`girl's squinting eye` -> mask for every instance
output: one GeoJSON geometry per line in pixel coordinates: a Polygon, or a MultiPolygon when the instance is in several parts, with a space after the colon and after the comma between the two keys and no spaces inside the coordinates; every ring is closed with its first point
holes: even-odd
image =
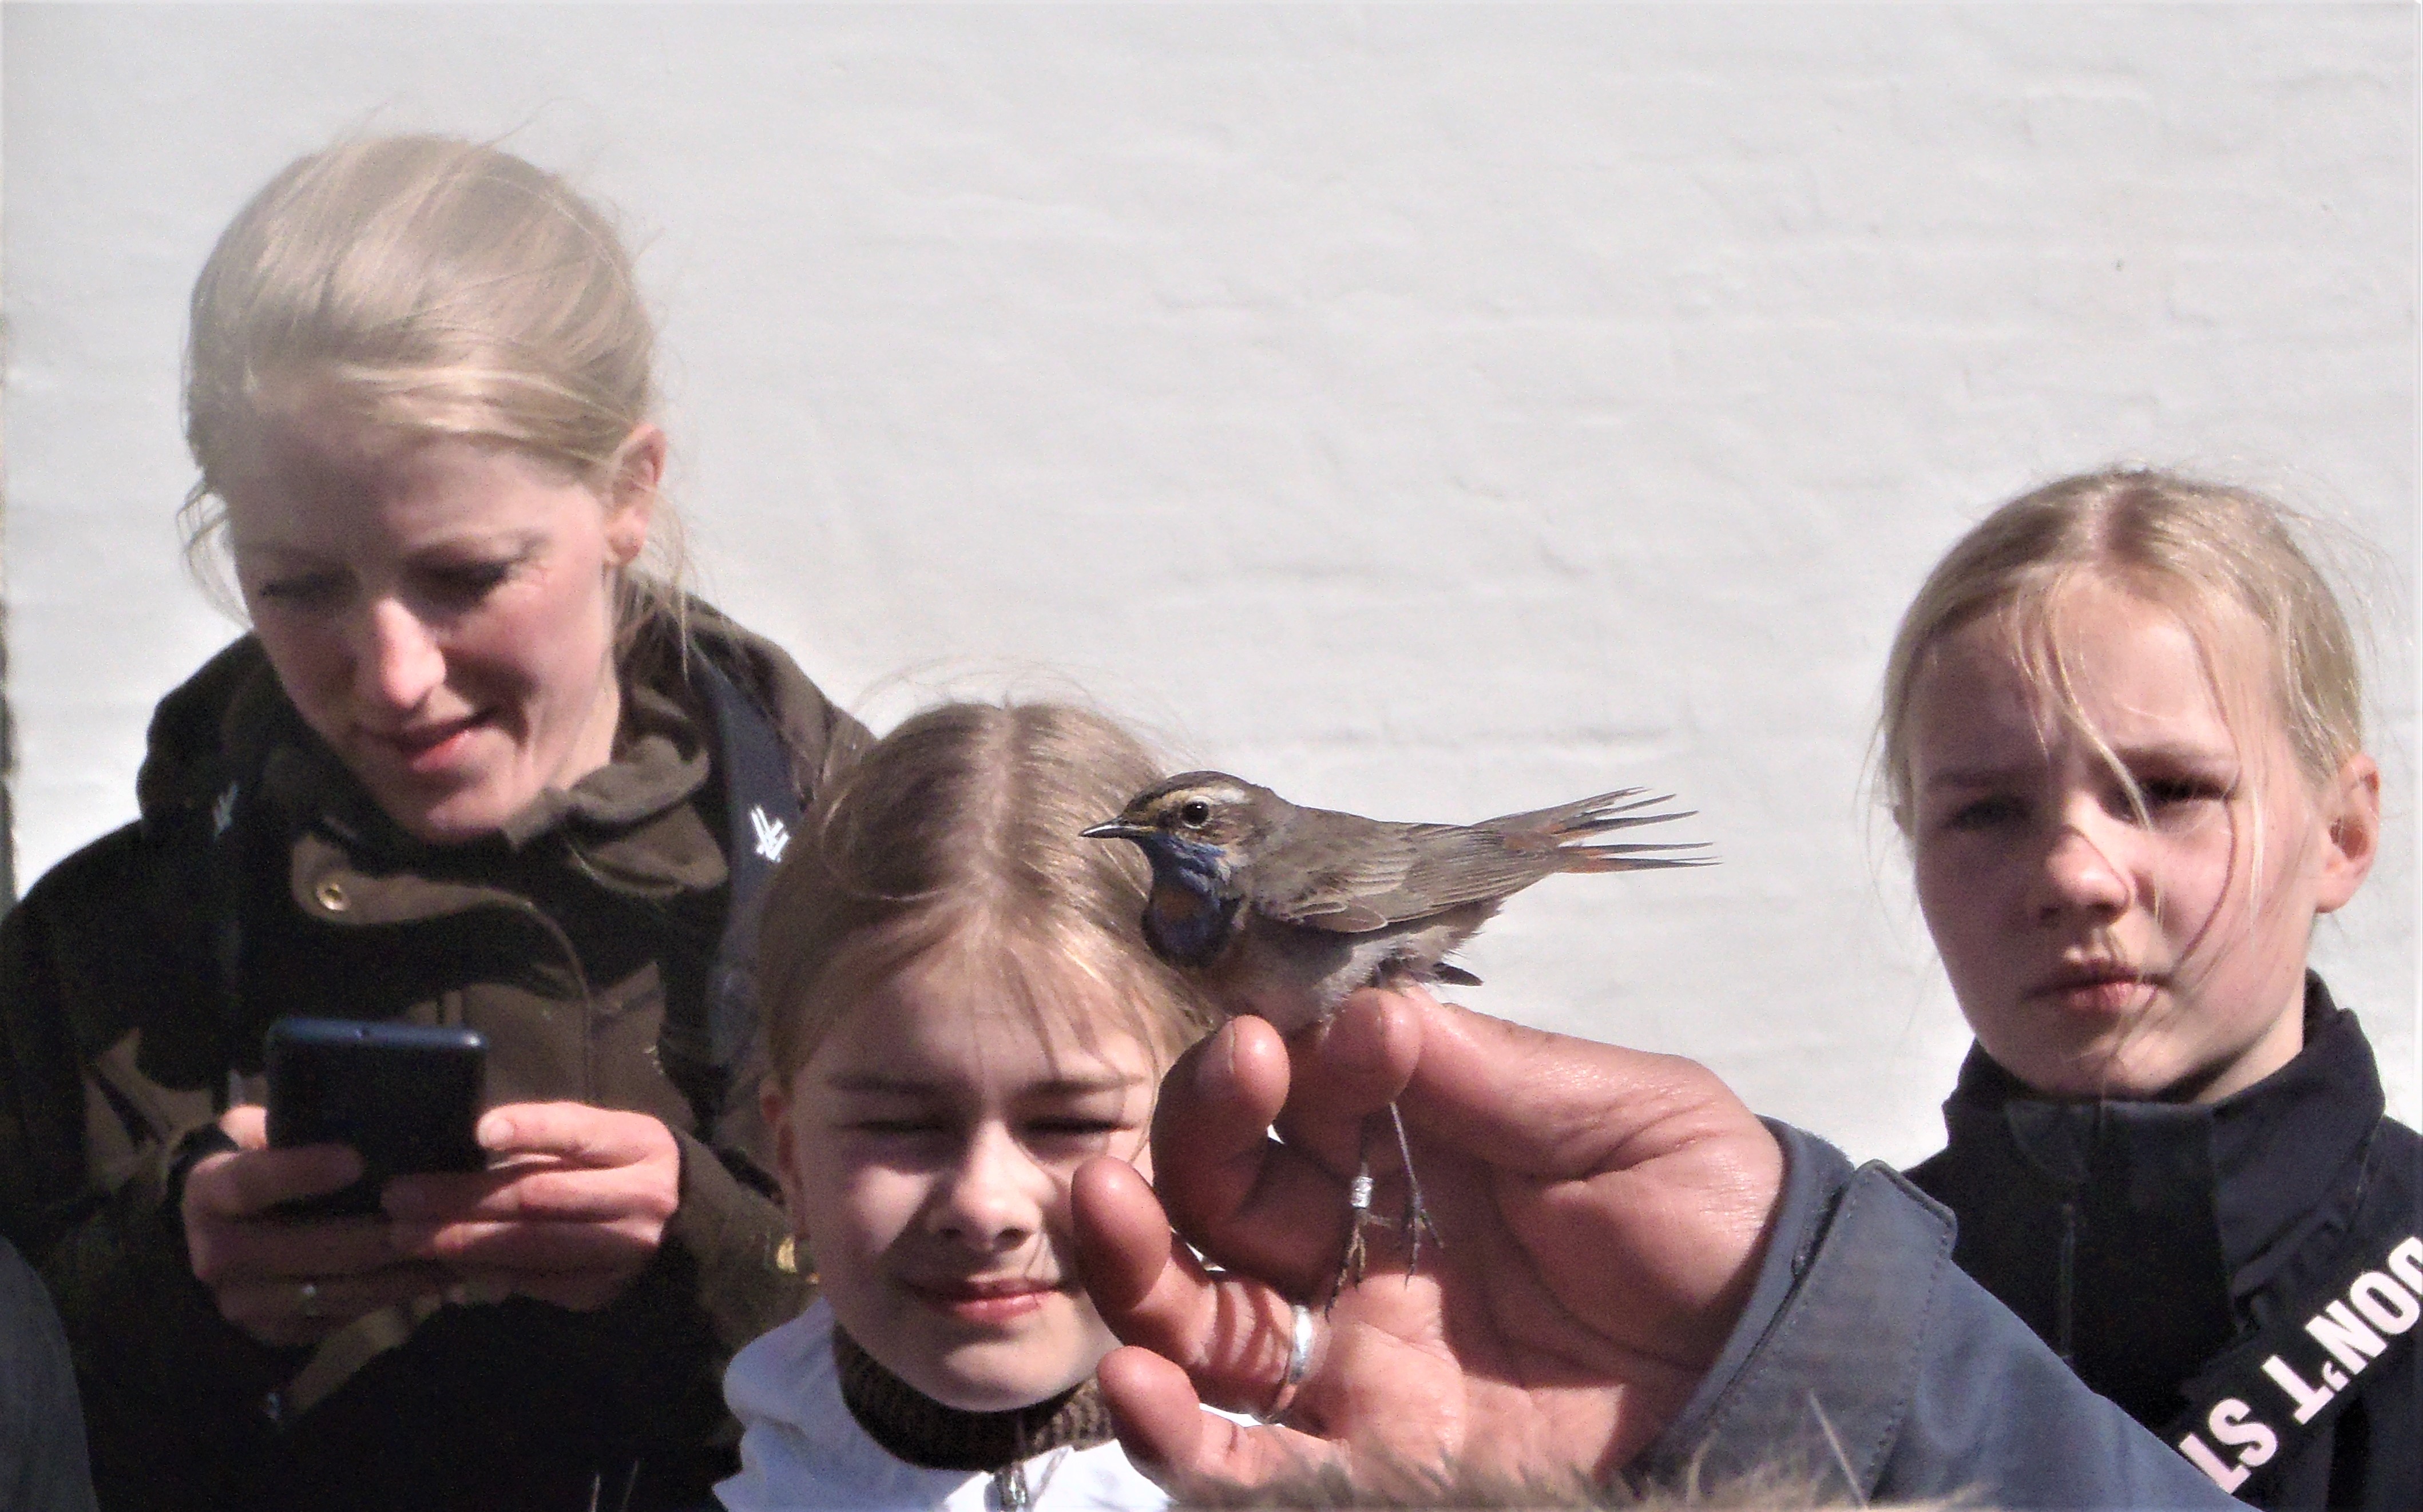
{"type": "Polygon", "coordinates": [[[336,603],[346,590],[346,580],[342,573],[318,572],[276,576],[258,581],[252,591],[253,598],[284,608],[309,609],[329,606],[336,603]]]}
{"type": "Polygon", "coordinates": [[[423,575],[431,591],[441,599],[463,604],[475,604],[498,587],[510,575],[514,564],[510,561],[483,561],[433,567],[426,570],[423,575]]]}
{"type": "Polygon", "coordinates": [[[922,1116],[869,1118],[849,1121],[843,1126],[847,1130],[879,1137],[902,1138],[917,1137],[939,1132],[943,1126],[939,1119],[922,1116]]]}
{"type": "Polygon", "coordinates": [[[1127,1123],[1120,1118],[1072,1114],[1061,1114],[1035,1118],[1026,1126],[1031,1135],[1057,1139],[1096,1139],[1116,1133],[1127,1127],[1127,1123]]]}
{"type": "Polygon", "coordinates": [[[2233,795],[2234,786],[2216,778],[2193,775],[2159,777],[2142,780],[2138,787],[2148,809],[2158,809],[2210,801],[2225,801],[2233,795]]]}
{"type": "Polygon", "coordinates": [[[1956,831],[1982,831],[2024,820],[2027,813],[2026,804],[2020,799],[2010,795],[1991,795],[1958,803],[1940,820],[1940,828],[1956,831]]]}

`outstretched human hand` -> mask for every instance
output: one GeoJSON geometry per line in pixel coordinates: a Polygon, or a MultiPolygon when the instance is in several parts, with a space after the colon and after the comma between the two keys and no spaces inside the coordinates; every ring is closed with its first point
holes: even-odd
{"type": "MultiPolygon", "coordinates": [[[[1536,1486],[1604,1480],[1648,1444],[1683,1407],[1738,1320],[1765,1245],[1782,1178],[1782,1153],[1770,1132],[1708,1071],[1693,1063],[1538,1032],[1436,1002],[1423,992],[1366,989],[1325,1024],[1285,1043],[1264,1020],[1238,1017],[1180,1059],[1164,1080],[1152,1131],[1156,1194],[1132,1166],[1099,1158],[1079,1171],[1072,1192],[1082,1275],[1099,1312],[1129,1347],[1105,1357],[1099,1377],[1130,1456],[1170,1485],[1257,1485],[1324,1473],[1376,1492],[1448,1473],[1496,1475],[1536,1486]],[[1346,1192],[1367,1118],[1394,1100],[1403,1113],[1425,1201],[1441,1235],[1412,1275],[1386,1259],[1322,1311],[1351,1222],[1346,1192]],[[1314,1342],[1300,1386],[1285,1380],[1296,1302],[1313,1303],[1314,1342]],[[1280,1420],[1248,1428],[1198,1410],[1202,1402],[1280,1420]],[[1209,1273],[1172,1234],[1171,1223],[1221,1269],[1209,1273]]],[[[1383,1179],[1374,1212],[1396,1212],[1402,1176],[1383,1179]]]]}

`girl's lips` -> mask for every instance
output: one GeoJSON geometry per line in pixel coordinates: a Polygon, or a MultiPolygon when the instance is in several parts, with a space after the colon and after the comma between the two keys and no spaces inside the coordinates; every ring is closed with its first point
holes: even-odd
{"type": "Polygon", "coordinates": [[[2060,970],[2035,988],[2029,996],[2052,1002],[2062,1008],[2083,1014],[2117,1015],[2138,1009],[2149,1001],[2159,985],[2158,980],[2124,968],[2091,967],[2060,970]]]}
{"type": "Polygon", "coordinates": [[[1060,1288],[1024,1279],[1004,1283],[978,1282],[911,1284],[908,1289],[925,1304],[946,1316],[961,1322],[996,1325],[1010,1322],[1040,1309],[1060,1288]]]}

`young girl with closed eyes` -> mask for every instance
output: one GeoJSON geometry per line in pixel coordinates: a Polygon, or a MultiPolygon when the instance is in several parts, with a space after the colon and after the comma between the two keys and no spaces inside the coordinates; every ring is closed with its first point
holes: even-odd
{"type": "Polygon", "coordinates": [[[1889,664],[1880,746],[1884,789],[1913,857],[1919,900],[1976,1045],[1945,1108],[1949,1146],[1911,1173],[1958,1218],[1956,1260],[2028,1322],[2075,1370],[2240,1498],[2266,1507],[2412,1507],[2423,1504],[2423,1405],[2414,1324],[2423,1317],[2423,1140],[2390,1119],[2366,1036],[2306,965],[2315,920],[2352,900],[2372,866],[2381,832],[2380,772],[2362,748],[2360,688],[2346,620],[2276,505],[2257,495],[2157,472],[2118,469],[2059,481],[2003,506],[1956,544],[1928,578],[1901,625],[1889,664]]]}
{"type": "Polygon", "coordinates": [[[744,1426],[741,1473],[717,1488],[732,1512],[797,1507],[908,1508],[1159,1507],[1167,1498],[1126,1462],[1090,1380],[1114,1341],[1077,1282],[1069,1231],[1069,1181],[1078,1164],[1103,1153],[1142,1164],[1155,1091],[1171,1060],[1215,1022],[1206,1004],[1148,950],[1137,926],[1148,882],[1139,857],[1078,836],[1162,774],[1145,750],[1105,719],[1066,706],[957,704],[914,717],[849,766],[804,827],[768,893],[757,977],[770,1066],[763,1104],[802,1269],[813,1264],[823,1298],[736,1356],[726,1377],[727,1400],[744,1426]]]}

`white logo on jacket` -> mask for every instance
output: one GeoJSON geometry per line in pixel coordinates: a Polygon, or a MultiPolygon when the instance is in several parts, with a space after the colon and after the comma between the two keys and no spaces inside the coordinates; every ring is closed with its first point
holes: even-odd
{"type": "Polygon", "coordinates": [[[756,836],[754,850],[769,862],[779,863],[790,839],[790,832],[784,823],[768,815],[761,806],[752,806],[750,818],[756,836]]]}

